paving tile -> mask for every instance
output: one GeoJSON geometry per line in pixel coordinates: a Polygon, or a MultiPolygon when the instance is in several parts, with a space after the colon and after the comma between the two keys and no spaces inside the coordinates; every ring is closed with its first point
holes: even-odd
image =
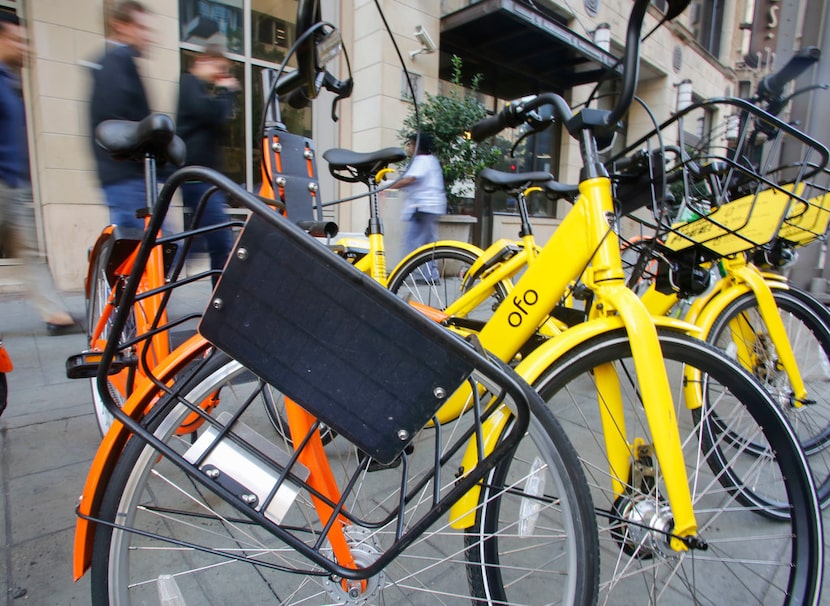
{"type": "Polygon", "coordinates": [[[8,455],[5,467],[8,469],[9,481],[21,480],[33,475],[51,470],[57,467],[61,469],[80,463],[88,465],[94,455],[101,438],[91,413],[81,417],[75,417],[24,426],[6,432],[7,448],[8,455]],[[45,441],[44,436],[49,436],[45,441]]]}
{"type": "Polygon", "coordinates": [[[89,466],[89,462],[85,461],[63,466],[58,466],[43,472],[30,474],[9,480],[7,484],[10,503],[8,514],[11,521],[11,544],[15,544],[42,536],[74,528],[75,514],[74,509],[78,501],[89,466]]]}
{"type": "Polygon", "coordinates": [[[26,592],[20,599],[9,599],[8,604],[12,605],[65,606],[71,604],[90,604],[89,581],[88,574],[75,584],[72,580],[72,545],[73,533],[70,529],[55,533],[39,536],[31,540],[16,545],[11,548],[11,573],[7,583],[10,591],[6,594],[26,592]]]}

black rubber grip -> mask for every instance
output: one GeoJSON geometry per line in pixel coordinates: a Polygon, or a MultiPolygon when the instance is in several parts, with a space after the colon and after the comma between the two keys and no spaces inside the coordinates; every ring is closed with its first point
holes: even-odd
{"type": "Polygon", "coordinates": [[[336,223],[329,221],[298,221],[297,225],[308,232],[311,236],[331,238],[335,237],[339,231],[339,227],[336,223]]]}
{"type": "Polygon", "coordinates": [[[788,83],[795,79],[816,62],[818,61],[821,55],[821,50],[814,46],[810,46],[800,50],[792,56],[788,62],[777,72],[764,77],[758,85],[758,97],[768,99],[774,99],[780,96],[788,83]]]}
{"type": "Polygon", "coordinates": [[[504,110],[495,115],[483,119],[475,123],[470,129],[471,136],[474,141],[480,142],[489,137],[497,134],[508,126],[507,119],[504,110]]]}

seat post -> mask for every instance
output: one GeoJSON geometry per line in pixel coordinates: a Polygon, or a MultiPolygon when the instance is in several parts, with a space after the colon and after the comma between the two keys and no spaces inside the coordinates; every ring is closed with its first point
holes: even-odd
{"type": "Polygon", "coordinates": [[[366,182],[368,186],[370,194],[369,195],[370,215],[367,235],[376,234],[383,234],[383,227],[380,215],[379,204],[378,185],[375,181],[375,177],[371,174],[367,176],[366,182]]]}
{"type": "Polygon", "coordinates": [[[157,173],[155,156],[150,153],[146,153],[144,157],[145,191],[146,208],[152,214],[158,197],[157,186],[157,173]]]}

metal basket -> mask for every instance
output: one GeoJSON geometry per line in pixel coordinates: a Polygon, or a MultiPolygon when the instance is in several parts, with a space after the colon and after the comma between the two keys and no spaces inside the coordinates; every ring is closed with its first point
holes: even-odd
{"type": "Polygon", "coordinates": [[[200,316],[200,332],[181,347],[192,354],[153,366],[140,361],[157,389],[129,402],[122,411],[112,401],[111,410],[128,430],[205,489],[303,556],[285,568],[301,574],[332,574],[366,580],[389,564],[484,478],[497,463],[512,456],[528,428],[532,406],[544,406],[539,396],[508,367],[414,310],[259,199],[217,173],[200,167],[176,171],[164,185],[149,228],[136,254],[136,272],[126,281],[98,373],[99,385],[118,362],[119,351],[142,351],[141,343],[185,320],[191,323],[200,316]],[[171,282],[157,292],[164,298],[152,332],[129,338],[129,320],[142,270],[152,248],[164,242],[186,242],[196,233],[185,231],[162,241],[156,238],[176,188],[195,176],[213,184],[251,213],[206,307],[181,315],[168,307],[175,295],[194,283],[171,269],[171,282]],[[352,526],[380,530],[372,538],[373,560],[356,562],[354,569],[337,560],[330,546],[346,518],[352,526]],[[302,421],[287,428],[269,419],[260,399],[236,396],[241,391],[261,388],[274,398],[273,387],[317,417],[306,427],[307,416],[290,407],[302,421]],[[323,511],[316,522],[295,519],[291,504],[318,500],[323,511]],[[199,375],[217,363],[232,376],[218,387],[199,375]],[[484,448],[484,426],[493,418],[510,421],[500,426],[497,442],[484,448]],[[356,478],[369,474],[383,498],[366,497],[356,478]],[[330,447],[322,451],[320,420],[336,435],[330,447]],[[159,412],[173,437],[166,441],[158,436],[159,412]],[[366,512],[359,505],[368,498],[373,506],[366,512]],[[438,411],[450,399],[453,412],[438,411]]]}
{"type": "Polygon", "coordinates": [[[796,128],[741,99],[719,98],[691,105],[627,148],[620,156],[643,150],[640,156],[646,159],[637,170],[617,174],[617,194],[622,210],[656,231],[665,255],[694,253],[711,259],[764,247],[780,237],[800,246],[824,235],[830,218],[830,202],[825,195],[830,184],[827,171],[828,149],[796,128]],[[688,132],[690,118],[695,116],[723,126],[711,128],[706,136],[692,137],[688,132]],[[651,205],[651,216],[635,213],[637,207],[651,205]],[[663,142],[675,133],[678,144],[669,148],[663,142]]]}

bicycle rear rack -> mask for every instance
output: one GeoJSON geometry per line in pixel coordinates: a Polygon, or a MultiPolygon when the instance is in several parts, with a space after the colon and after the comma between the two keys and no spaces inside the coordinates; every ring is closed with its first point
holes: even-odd
{"type": "MultiPolygon", "coordinates": [[[[311,484],[300,459],[320,426],[319,421],[300,439],[295,438],[293,452],[278,452],[260,427],[245,422],[249,402],[223,416],[221,393],[212,401],[188,401],[188,379],[171,383],[153,377],[165,400],[153,405],[146,417],[133,419],[112,404],[112,413],[139,439],[258,526],[292,547],[317,567],[297,564],[293,571],[301,574],[334,575],[349,579],[367,579],[378,573],[478,483],[490,469],[512,452],[528,427],[531,403],[539,397],[507,367],[486,357],[469,343],[422,316],[257,198],[211,170],[190,168],[175,173],[164,186],[150,227],[137,254],[137,267],[123,290],[126,305],[134,300],[138,275],[151,247],[158,243],[152,234],[162,222],[173,191],[195,174],[214,184],[251,213],[201,321],[200,330],[208,340],[318,416],[360,452],[342,477],[335,500],[311,484]],[[390,529],[373,557],[351,569],[339,563],[326,545],[336,521],[346,519],[348,528],[390,529]],[[356,496],[355,479],[368,472],[384,475],[383,485],[395,492],[391,503],[367,517],[350,507],[356,496]],[[182,453],[150,430],[161,411],[180,405],[187,407],[177,435],[201,426],[198,441],[182,453]],[[296,492],[323,502],[333,512],[313,530],[281,522],[296,492]],[[514,419],[492,451],[484,451],[483,423],[506,404],[514,419]],[[466,403],[457,417],[443,424],[434,413],[460,388],[466,403]],[[470,442],[479,445],[474,463],[458,470],[470,442]],[[234,458],[244,461],[242,468],[260,470],[255,481],[226,460],[234,458]],[[422,439],[414,456],[406,446],[419,431],[422,439]]],[[[98,383],[123,346],[112,340],[103,351],[98,383]]],[[[126,322],[126,307],[118,308],[112,332],[119,335],[126,322]]],[[[222,556],[250,561],[249,556],[218,551],[222,556]]],[[[199,360],[198,368],[220,353],[214,352],[199,360]]]]}
{"type": "Polygon", "coordinates": [[[826,195],[830,184],[830,174],[826,169],[830,155],[828,148],[799,130],[746,101],[735,98],[716,98],[691,105],[631,145],[617,156],[623,157],[638,149],[645,149],[647,161],[632,181],[622,173],[617,193],[623,212],[649,230],[655,230],[660,241],[657,252],[669,259],[686,258],[713,259],[767,246],[779,238],[800,245],[824,236],[830,217],[830,198],[826,195]],[[683,119],[701,112],[719,118],[723,126],[692,143],[686,141],[683,119]],[[680,140],[675,158],[670,167],[661,141],[670,129],[677,129],[680,140]],[[653,218],[644,217],[635,210],[644,205],[650,206],[653,218]]]}

